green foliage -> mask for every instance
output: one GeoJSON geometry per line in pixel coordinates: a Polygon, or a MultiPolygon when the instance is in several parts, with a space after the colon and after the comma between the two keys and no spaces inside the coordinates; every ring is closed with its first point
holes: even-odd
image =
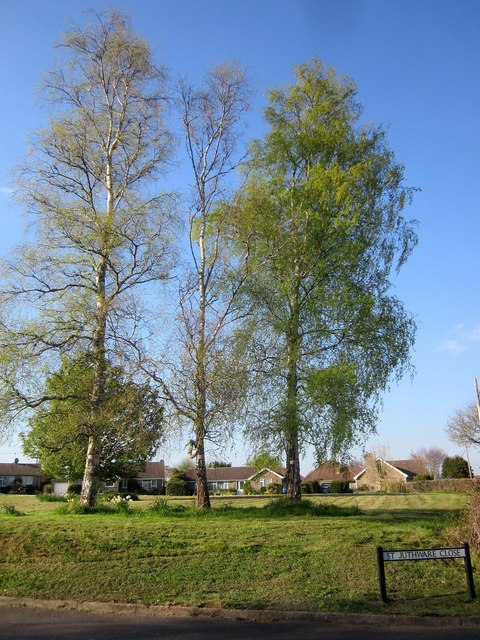
{"type": "Polygon", "coordinates": [[[256,492],[255,491],[252,487],[251,482],[250,480],[246,480],[243,487],[243,491],[244,495],[252,495],[256,492]]]}
{"type": "Polygon", "coordinates": [[[267,452],[259,452],[247,460],[246,465],[250,466],[255,468],[255,470],[259,471],[265,468],[271,469],[275,469],[281,466],[281,461],[279,457],[271,454],[267,452]]]}
{"type": "Polygon", "coordinates": [[[195,464],[193,460],[192,459],[187,457],[187,458],[182,459],[176,466],[176,470],[181,473],[182,473],[195,468],[195,464]]]}
{"type": "Polygon", "coordinates": [[[59,398],[42,404],[30,421],[30,430],[22,435],[23,449],[26,454],[39,460],[46,473],[54,477],[75,480],[83,476],[89,437],[93,434],[99,438],[101,460],[98,475],[103,480],[134,474],[139,471],[155,452],[163,433],[163,406],[159,403],[157,394],[147,383],[135,384],[120,367],[108,366],[106,385],[100,416],[94,425],[91,420],[90,394],[95,373],[88,357],[71,362],[65,359],[59,371],[46,381],[46,395],[59,398]]]}
{"type": "Polygon", "coordinates": [[[267,493],[270,494],[274,495],[278,495],[282,494],[282,484],[276,483],[277,482],[273,482],[267,485],[267,493]]]}
{"type": "Polygon", "coordinates": [[[166,495],[173,496],[186,496],[191,495],[191,491],[188,486],[187,480],[183,474],[178,474],[171,477],[168,481],[166,487],[166,495]]]}
{"type": "Polygon", "coordinates": [[[311,494],[312,492],[312,487],[309,481],[305,482],[305,481],[301,483],[301,489],[302,495],[305,494],[311,494]]]}
{"type": "Polygon", "coordinates": [[[345,481],[333,481],[330,485],[330,492],[333,493],[348,493],[349,491],[349,483],[345,481]]]}
{"type": "Polygon", "coordinates": [[[446,457],[442,466],[442,478],[466,478],[470,477],[470,471],[468,463],[465,459],[460,456],[446,457]]]}
{"type": "Polygon", "coordinates": [[[392,493],[397,494],[402,493],[406,493],[406,483],[399,481],[387,481],[384,483],[383,490],[387,493],[392,493]]]}
{"type": "Polygon", "coordinates": [[[67,502],[67,497],[65,496],[60,495],[56,495],[52,493],[40,493],[36,495],[37,499],[42,502],[67,502]]]}
{"type": "Polygon", "coordinates": [[[192,511],[191,509],[189,510],[185,505],[168,503],[167,500],[163,499],[157,498],[154,503],[150,506],[148,510],[152,513],[164,517],[179,516],[183,516],[192,511]]]}
{"type": "Polygon", "coordinates": [[[460,520],[457,525],[457,533],[459,538],[459,542],[467,541],[474,550],[480,551],[480,482],[476,478],[472,483],[468,491],[468,500],[462,513],[460,520]]]}
{"type": "Polygon", "coordinates": [[[263,508],[268,515],[277,517],[300,516],[313,516],[317,517],[334,516],[352,516],[359,515],[360,511],[357,506],[345,507],[341,507],[331,504],[321,504],[315,503],[309,500],[303,500],[300,502],[292,502],[288,501],[283,498],[273,500],[263,508]]]}
{"type": "Polygon", "coordinates": [[[71,495],[80,495],[82,486],[80,483],[70,482],[68,485],[67,493],[71,495]]]}
{"type": "Polygon", "coordinates": [[[10,516],[16,517],[20,516],[25,515],[25,514],[17,510],[16,506],[11,504],[5,504],[4,507],[4,511],[5,515],[10,516]]]}
{"type": "Polygon", "coordinates": [[[219,460],[220,461],[215,460],[215,461],[210,462],[206,465],[208,469],[209,468],[219,468],[230,467],[233,465],[230,463],[226,462],[219,460]]]}
{"type": "Polygon", "coordinates": [[[416,481],[424,481],[433,480],[433,476],[429,474],[418,474],[414,476],[413,480],[416,481]]]}
{"type": "Polygon", "coordinates": [[[250,240],[252,262],[259,267],[249,287],[249,296],[255,307],[255,315],[247,328],[251,358],[262,368],[264,386],[251,401],[264,408],[250,428],[255,438],[279,445],[286,442],[289,459],[298,459],[298,450],[306,440],[314,443],[320,458],[335,457],[373,431],[380,397],[392,378],[399,378],[409,366],[409,353],[415,333],[415,323],[395,295],[389,295],[391,271],[402,266],[416,242],[415,226],[403,218],[402,211],[413,192],[404,185],[404,172],[387,143],[386,136],[380,127],[359,125],[360,112],[354,84],[315,59],[296,68],[296,83],[271,92],[265,116],[270,128],[264,139],[254,143],[246,170],[248,183],[238,197],[236,211],[250,240]]]}

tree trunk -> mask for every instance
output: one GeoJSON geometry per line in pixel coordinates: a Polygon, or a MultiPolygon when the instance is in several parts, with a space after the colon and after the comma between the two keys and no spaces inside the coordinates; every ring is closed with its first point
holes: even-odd
{"type": "Polygon", "coordinates": [[[301,484],[299,458],[298,445],[298,438],[292,437],[287,444],[286,451],[287,458],[286,461],[286,499],[291,501],[300,500],[301,498],[301,484]]]}
{"type": "Polygon", "coordinates": [[[299,418],[298,395],[298,365],[300,349],[299,320],[298,289],[291,305],[291,316],[286,338],[287,348],[287,359],[288,363],[285,416],[286,463],[286,500],[301,500],[301,485],[299,455],[299,418]]]}
{"type": "Polygon", "coordinates": [[[205,452],[202,438],[202,443],[198,445],[196,459],[196,504],[197,508],[210,509],[211,506],[208,488],[207,476],[205,460],[205,452]]]}
{"type": "Polygon", "coordinates": [[[87,507],[93,507],[96,501],[99,485],[98,472],[100,465],[100,456],[99,435],[104,427],[100,423],[101,408],[104,397],[106,372],[105,335],[106,330],[107,308],[105,296],[106,261],[102,259],[97,270],[97,284],[96,302],[97,310],[96,323],[92,343],[92,356],[94,372],[94,381],[90,400],[91,404],[90,415],[90,431],[80,503],[87,507]]]}
{"type": "Polygon", "coordinates": [[[80,500],[80,504],[90,508],[95,505],[99,487],[98,472],[100,457],[98,444],[97,440],[94,436],[90,436],[88,446],[80,500]]]}

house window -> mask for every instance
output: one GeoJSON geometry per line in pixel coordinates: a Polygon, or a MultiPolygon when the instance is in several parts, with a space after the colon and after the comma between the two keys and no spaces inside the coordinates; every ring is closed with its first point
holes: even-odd
{"type": "Polygon", "coordinates": [[[25,485],[33,485],[33,476],[22,476],[22,483],[25,485]]]}
{"type": "Polygon", "coordinates": [[[263,479],[260,479],[260,487],[263,488],[266,486],[266,482],[265,478],[261,478],[263,479]]]}
{"type": "Polygon", "coordinates": [[[245,481],[238,481],[237,484],[237,490],[243,490],[244,488],[245,481]]]}
{"type": "Polygon", "coordinates": [[[0,487],[7,486],[5,485],[4,484],[4,477],[0,476],[0,487]]]}
{"type": "Polygon", "coordinates": [[[113,480],[106,480],[105,483],[105,489],[111,489],[115,488],[115,484],[113,480]]]}
{"type": "Polygon", "coordinates": [[[146,480],[141,480],[142,488],[147,491],[150,491],[157,488],[162,485],[161,484],[161,480],[160,482],[156,479],[150,479],[146,480]]]}

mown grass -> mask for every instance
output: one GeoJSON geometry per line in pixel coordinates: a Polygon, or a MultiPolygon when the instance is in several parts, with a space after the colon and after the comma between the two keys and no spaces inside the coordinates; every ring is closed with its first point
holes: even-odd
{"type": "MultiPolygon", "coordinates": [[[[191,500],[170,500],[144,499],[131,505],[128,514],[100,513],[87,515],[59,514],[59,504],[39,502],[34,496],[0,496],[0,594],[8,596],[109,601],[188,606],[296,610],[407,613],[423,615],[480,615],[480,603],[468,601],[463,564],[457,561],[391,563],[386,566],[390,603],[384,606],[379,598],[375,548],[380,544],[387,548],[421,548],[458,545],[451,532],[452,523],[466,499],[458,494],[428,494],[388,496],[318,496],[291,511],[282,500],[256,499],[215,499],[212,514],[198,514],[191,508],[191,500]],[[12,518],[2,507],[7,504],[26,515],[12,518]]],[[[478,557],[474,555],[474,567],[478,566],[478,557]]],[[[480,589],[477,570],[474,575],[480,589]]]]}

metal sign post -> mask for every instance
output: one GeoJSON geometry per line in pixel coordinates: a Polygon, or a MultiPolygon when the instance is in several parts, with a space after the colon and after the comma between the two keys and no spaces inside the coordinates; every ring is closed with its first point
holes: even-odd
{"type": "Polygon", "coordinates": [[[463,559],[465,568],[468,593],[471,599],[475,599],[476,595],[474,585],[469,546],[466,542],[463,547],[457,548],[412,549],[408,550],[384,550],[382,546],[377,546],[377,560],[380,591],[380,595],[383,602],[388,602],[386,586],[385,569],[384,562],[411,561],[434,560],[463,559]]]}

